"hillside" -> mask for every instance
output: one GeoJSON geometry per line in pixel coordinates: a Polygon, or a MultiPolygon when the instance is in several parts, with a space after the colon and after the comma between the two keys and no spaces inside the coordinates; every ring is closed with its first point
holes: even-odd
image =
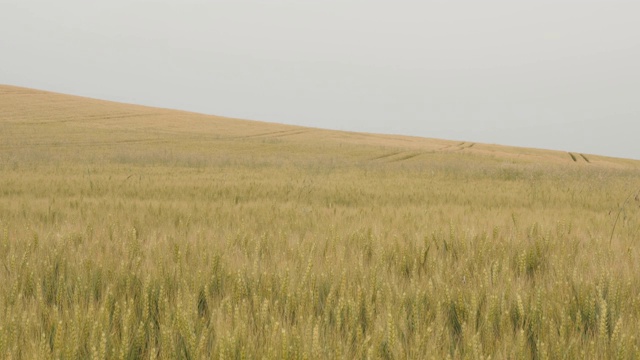
{"type": "Polygon", "coordinates": [[[0,85],[0,358],[23,359],[426,359],[640,359],[640,162],[583,154],[399,136],[332,131],[250,121],[123,104],[0,85]]]}
{"type": "MultiPolygon", "coordinates": [[[[4,85],[0,87],[0,145],[5,157],[10,156],[17,160],[35,160],[39,157],[61,156],[66,158],[78,156],[85,157],[98,152],[107,158],[127,156],[131,151],[142,156],[134,161],[153,161],[150,157],[156,156],[158,161],[163,161],[161,153],[168,154],[173,151],[190,153],[192,160],[206,163],[230,156],[251,157],[258,155],[263,160],[282,157],[295,158],[305,161],[306,157],[339,158],[343,161],[365,166],[377,162],[393,162],[415,164],[426,163],[435,159],[445,159],[447,155],[464,156],[469,159],[538,164],[560,164],[569,166],[618,167],[640,168],[640,161],[635,161],[583,154],[404,136],[360,133],[326,130],[227,118],[186,112],[110,102],[4,85]]],[[[171,155],[165,155],[164,161],[170,161],[171,155]]]]}

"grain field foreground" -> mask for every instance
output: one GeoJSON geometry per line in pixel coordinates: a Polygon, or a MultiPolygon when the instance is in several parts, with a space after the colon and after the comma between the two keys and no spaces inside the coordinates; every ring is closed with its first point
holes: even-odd
{"type": "Polygon", "coordinates": [[[640,162],[589,155],[410,137],[340,132],[239,120],[94,100],[0,85],[0,358],[13,359],[563,359],[640,359],[640,196],[640,162]]]}

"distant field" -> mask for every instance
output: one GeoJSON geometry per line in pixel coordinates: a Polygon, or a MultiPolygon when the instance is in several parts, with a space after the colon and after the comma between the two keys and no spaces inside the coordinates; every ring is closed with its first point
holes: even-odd
{"type": "Polygon", "coordinates": [[[0,88],[0,358],[29,359],[500,359],[640,359],[640,193],[640,162],[592,155],[412,137],[342,132],[234,119],[101,101],[9,86],[0,88]]]}

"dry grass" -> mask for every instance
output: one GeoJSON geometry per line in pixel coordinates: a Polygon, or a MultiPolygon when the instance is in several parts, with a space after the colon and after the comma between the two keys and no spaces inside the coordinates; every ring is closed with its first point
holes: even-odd
{"type": "Polygon", "coordinates": [[[573,161],[566,153],[407,137],[349,133],[238,120],[104,102],[5,86],[0,89],[0,353],[11,359],[82,358],[159,359],[260,358],[274,359],[369,358],[488,358],[499,359],[640,358],[640,253],[637,244],[640,227],[639,201],[632,199],[623,209],[611,244],[610,233],[621,202],[639,185],[639,162],[588,155],[589,161],[573,161]]]}

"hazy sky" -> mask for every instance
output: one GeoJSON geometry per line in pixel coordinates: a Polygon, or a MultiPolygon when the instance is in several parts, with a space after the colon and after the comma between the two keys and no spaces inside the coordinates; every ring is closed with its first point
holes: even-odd
{"type": "Polygon", "coordinates": [[[336,129],[399,134],[556,149],[640,159],[640,1],[592,0],[525,1],[431,0],[239,0],[217,1],[175,0],[152,1],[134,0],[87,1],[83,0],[0,0],[0,83],[38,88],[99,98],[243,118],[336,129]]]}

